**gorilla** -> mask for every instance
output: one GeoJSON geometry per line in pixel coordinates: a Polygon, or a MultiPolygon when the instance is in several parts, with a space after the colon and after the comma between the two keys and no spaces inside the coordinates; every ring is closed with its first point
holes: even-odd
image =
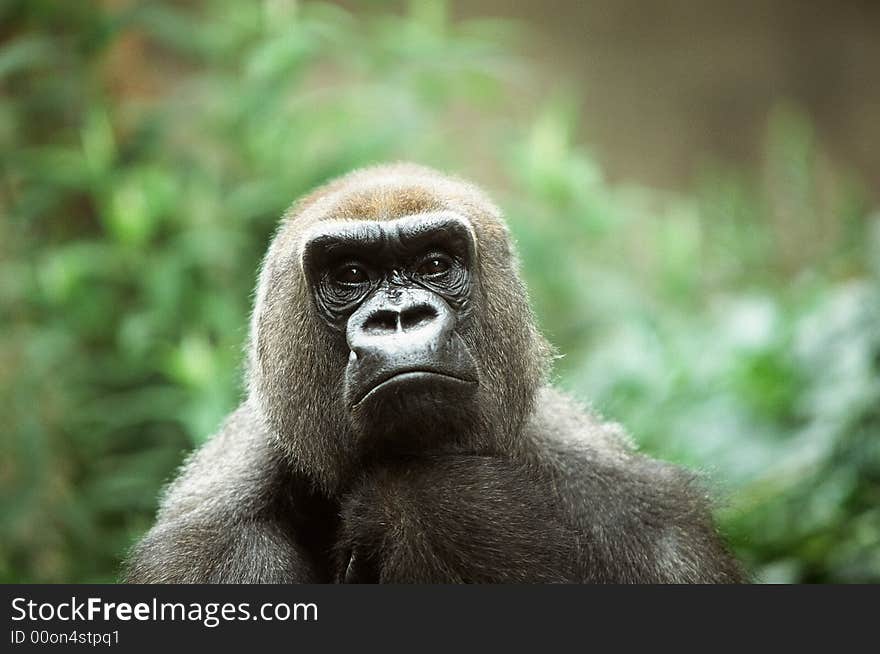
{"type": "Polygon", "coordinates": [[[716,532],[707,496],[691,473],[636,453],[621,427],[603,421],[547,384],[552,350],[536,328],[508,229],[498,209],[481,191],[467,182],[412,164],[392,164],[355,171],[313,192],[287,211],[264,259],[258,283],[247,352],[246,397],[213,438],[191,456],[165,494],[154,526],[129,554],[122,579],[134,583],[378,583],[715,583],[744,581],[743,572],[716,532]]]}

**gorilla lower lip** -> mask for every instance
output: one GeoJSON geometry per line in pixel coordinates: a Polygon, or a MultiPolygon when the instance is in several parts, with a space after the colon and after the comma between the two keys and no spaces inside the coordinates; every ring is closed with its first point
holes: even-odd
{"type": "Polygon", "coordinates": [[[374,395],[389,389],[394,386],[407,386],[415,382],[425,382],[467,385],[475,383],[474,381],[461,378],[450,374],[427,370],[410,370],[397,373],[385,379],[371,388],[368,392],[352,406],[356,407],[374,395]]]}

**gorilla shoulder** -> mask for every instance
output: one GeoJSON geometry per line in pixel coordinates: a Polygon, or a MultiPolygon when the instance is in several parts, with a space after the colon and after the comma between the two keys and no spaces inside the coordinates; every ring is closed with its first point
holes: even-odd
{"type": "Polygon", "coordinates": [[[603,582],[729,583],[745,580],[744,573],[717,534],[713,521],[710,495],[697,475],[683,468],[639,454],[631,438],[619,424],[607,422],[553,388],[545,387],[541,391],[526,431],[531,452],[527,455],[533,464],[557,480],[558,498],[578,532],[586,536],[582,573],[585,580],[603,582]],[[638,557],[612,556],[600,561],[594,557],[590,541],[611,543],[622,552],[639,553],[638,557]]]}

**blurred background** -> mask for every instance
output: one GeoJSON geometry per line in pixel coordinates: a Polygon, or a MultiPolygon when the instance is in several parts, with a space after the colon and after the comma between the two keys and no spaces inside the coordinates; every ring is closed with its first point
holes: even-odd
{"type": "Polygon", "coordinates": [[[0,580],[7,582],[112,582],[125,551],[151,524],[159,493],[187,452],[207,438],[240,399],[242,350],[257,268],[280,214],[295,198],[331,177],[374,162],[408,158],[459,174],[486,186],[509,217],[541,326],[561,352],[556,382],[631,430],[643,450],[704,472],[719,496],[718,520],[735,550],[760,581],[772,582],[880,582],[880,147],[880,5],[874,2],[557,0],[508,4],[499,0],[317,3],[285,0],[94,1],[0,0],[0,580]]]}

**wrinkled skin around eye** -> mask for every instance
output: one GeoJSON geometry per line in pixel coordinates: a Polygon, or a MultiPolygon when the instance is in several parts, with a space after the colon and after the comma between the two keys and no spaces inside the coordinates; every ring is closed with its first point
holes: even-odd
{"type": "Polygon", "coordinates": [[[421,286],[438,294],[460,311],[466,310],[468,303],[470,276],[467,267],[457,258],[444,255],[432,255],[419,262],[413,275],[413,281],[421,286]],[[424,267],[429,264],[434,260],[439,260],[448,267],[444,270],[425,274],[424,267]]]}
{"type": "Polygon", "coordinates": [[[343,326],[346,318],[376,285],[367,279],[360,283],[341,283],[335,276],[336,271],[327,271],[321,276],[315,294],[317,304],[330,323],[340,328],[343,326]]]}

